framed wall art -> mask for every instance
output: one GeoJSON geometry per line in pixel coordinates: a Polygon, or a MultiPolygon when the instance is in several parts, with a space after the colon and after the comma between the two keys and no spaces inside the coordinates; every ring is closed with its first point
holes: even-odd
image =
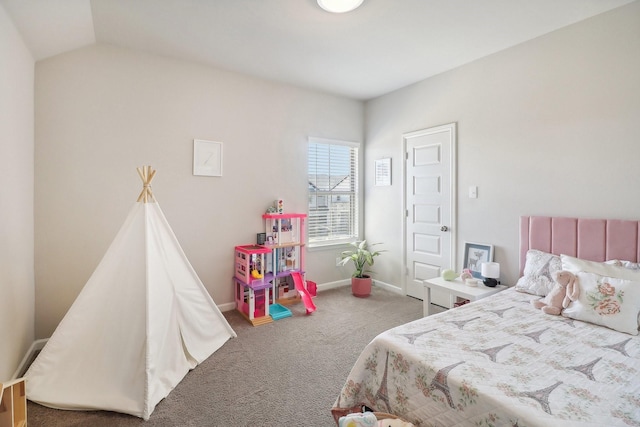
{"type": "Polygon", "coordinates": [[[391,186],[391,158],[383,158],[375,161],[375,186],[391,186]]]}
{"type": "Polygon", "coordinates": [[[218,142],[194,139],[193,146],[193,175],[204,176],[222,176],[222,143],[218,142]]]}
{"type": "Polygon", "coordinates": [[[469,269],[474,278],[482,278],[481,271],[481,264],[484,262],[493,262],[493,245],[478,243],[465,242],[465,245],[463,261],[463,269],[469,269]]]}

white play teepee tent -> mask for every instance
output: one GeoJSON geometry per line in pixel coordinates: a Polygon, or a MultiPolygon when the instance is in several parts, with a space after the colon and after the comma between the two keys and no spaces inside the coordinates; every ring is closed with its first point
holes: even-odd
{"type": "Polygon", "coordinates": [[[159,401],[166,397],[188,372],[218,349],[230,338],[236,335],[208,293],[187,259],[151,191],[150,183],[155,173],[151,166],[137,169],[144,183],[143,191],[104,257],[39,355],[26,373],[28,399],[46,406],[62,409],[85,410],[97,409],[121,412],[148,419],[159,401]]]}

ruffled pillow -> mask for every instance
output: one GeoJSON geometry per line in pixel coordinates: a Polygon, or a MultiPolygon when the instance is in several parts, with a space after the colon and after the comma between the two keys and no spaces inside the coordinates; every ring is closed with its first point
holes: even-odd
{"type": "Polygon", "coordinates": [[[598,262],[581,259],[562,254],[561,256],[561,267],[563,270],[567,270],[575,274],[578,272],[583,271],[594,273],[599,275],[635,281],[640,282],[640,270],[626,267],[622,264],[618,265],[614,262],[598,262]]]}
{"type": "Polygon", "coordinates": [[[541,296],[546,296],[555,285],[554,274],[562,269],[561,257],[538,250],[532,249],[527,251],[523,276],[516,282],[515,289],[521,292],[541,296]]]}
{"type": "Polygon", "coordinates": [[[640,313],[640,283],[631,280],[615,277],[603,276],[592,272],[580,271],[575,273],[580,291],[579,298],[562,311],[563,316],[599,325],[633,335],[638,335],[638,317],[640,313]]]}
{"type": "Polygon", "coordinates": [[[631,261],[620,260],[614,259],[616,260],[612,260],[606,261],[606,264],[609,264],[640,272],[640,263],[631,262],[631,261]]]}

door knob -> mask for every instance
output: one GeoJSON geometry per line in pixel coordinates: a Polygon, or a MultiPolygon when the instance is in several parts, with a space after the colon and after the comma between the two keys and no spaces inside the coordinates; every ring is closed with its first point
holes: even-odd
{"type": "Polygon", "coordinates": [[[443,226],[439,229],[443,232],[447,232],[449,230],[447,226],[443,226]]]}

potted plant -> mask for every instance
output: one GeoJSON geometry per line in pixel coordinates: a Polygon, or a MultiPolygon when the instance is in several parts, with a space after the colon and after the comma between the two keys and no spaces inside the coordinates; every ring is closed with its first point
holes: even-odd
{"type": "Polygon", "coordinates": [[[361,242],[352,242],[353,249],[341,252],[341,258],[340,265],[344,266],[352,261],[355,268],[352,278],[352,292],[354,296],[363,297],[370,295],[371,290],[372,280],[366,269],[374,264],[374,257],[378,256],[383,251],[373,251],[369,248],[380,243],[368,245],[365,239],[361,242]]]}

